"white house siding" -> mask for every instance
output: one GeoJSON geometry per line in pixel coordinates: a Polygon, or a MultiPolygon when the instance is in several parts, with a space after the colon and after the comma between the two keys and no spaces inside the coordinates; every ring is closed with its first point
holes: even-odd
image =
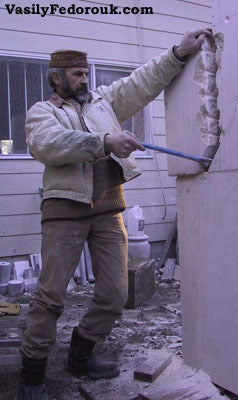
{"type": "MultiPolygon", "coordinates": [[[[3,3],[0,8],[0,27],[1,33],[0,54],[24,56],[43,58],[49,58],[49,53],[57,49],[64,48],[87,50],[90,61],[135,67],[157,55],[180,40],[182,35],[186,30],[209,26],[211,22],[211,6],[212,0],[197,0],[192,1],[178,0],[138,0],[137,5],[153,7],[154,15],[71,15],[63,16],[58,15],[42,17],[35,15],[8,15],[3,3]],[[139,36],[141,40],[141,48],[139,44],[139,36]],[[140,27],[138,31],[138,22],[140,27]]],[[[0,163],[0,257],[27,254],[40,251],[40,197],[38,191],[41,181],[43,168],[41,164],[32,159],[5,159],[1,156],[0,163]]],[[[138,159],[138,164],[143,172],[142,176],[130,182],[125,185],[125,192],[128,208],[138,204],[143,207],[144,214],[146,221],[145,231],[149,236],[150,241],[161,241],[166,239],[176,212],[176,197],[175,180],[167,176],[167,164],[165,155],[158,155],[159,174],[155,158],[138,159]],[[167,206],[167,214],[164,219],[165,202],[167,206]]],[[[152,103],[150,110],[154,144],[166,146],[165,133],[163,94],[152,103]]],[[[103,6],[111,4],[111,0],[83,1],[77,6],[103,6]]],[[[135,2],[131,0],[115,0],[114,5],[123,6],[134,6],[135,2]]],[[[64,0],[64,7],[70,6],[73,2],[69,0],[64,0]]],[[[50,1],[39,2],[41,6],[53,3],[50,1]]],[[[17,5],[22,6],[24,1],[15,1],[17,5]]],[[[127,216],[127,210],[124,217],[126,222],[127,216]]]]}

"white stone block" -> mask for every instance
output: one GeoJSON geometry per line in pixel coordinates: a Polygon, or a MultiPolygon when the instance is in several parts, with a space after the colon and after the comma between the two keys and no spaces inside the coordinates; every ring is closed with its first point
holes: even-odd
{"type": "Polygon", "coordinates": [[[24,281],[22,280],[12,280],[8,282],[8,292],[9,296],[15,296],[23,293],[24,289],[24,281]]]}
{"type": "Polygon", "coordinates": [[[25,261],[18,261],[14,262],[14,267],[15,273],[14,273],[16,281],[17,280],[23,280],[24,278],[24,272],[30,268],[29,263],[27,260],[25,261]]]}
{"type": "Polygon", "coordinates": [[[9,282],[8,281],[10,280],[10,263],[8,262],[0,262],[0,284],[4,284],[9,282]]]}

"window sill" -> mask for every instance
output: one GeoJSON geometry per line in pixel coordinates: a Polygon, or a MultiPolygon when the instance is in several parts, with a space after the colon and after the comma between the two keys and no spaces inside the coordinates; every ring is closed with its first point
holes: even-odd
{"type": "Polygon", "coordinates": [[[31,155],[25,154],[27,155],[21,154],[14,154],[16,155],[12,154],[13,155],[8,154],[10,155],[0,155],[0,160],[19,160],[17,159],[25,160],[30,159],[28,160],[32,160],[34,159],[31,155]]]}

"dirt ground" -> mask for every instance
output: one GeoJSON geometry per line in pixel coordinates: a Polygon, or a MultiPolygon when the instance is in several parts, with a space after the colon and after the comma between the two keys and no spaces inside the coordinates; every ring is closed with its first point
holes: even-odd
{"type": "MultiPolygon", "coordinates": [[[[141,306],[131,310],[125,309],[122,318],[116,322],[114,327],[106,342],[97,346],[95,350],[98,354],[106,353],[106,358],[117,360],[120,368],[124,375],[130,372],[130,365],[137,366],[147,358],[148,352],[166,349],[176,357],[182,360],[182,338],[180,296],[180,287],[179,282],[161,283],[158,275],[156,279],[156,290],[154,295],[141,306]]],[[[70,340],[72,329],[83,314],[93,291],[93,283],[86,286],[79,286],[78,291],[68,294],[66,307],[63,316],[58,320],[57,341],[50,356],[47,374],[47,385],[51,400],[83,400],[90,397],[83,397],[80,393],[79,385],[88,383],[89,379],[72,376],[66,368],[65,360],[70,340]]],[[[10,400],[12,393],[16,387],[19,374],[19,366],[0,367],[0,400],[10,400]]],[[[15,301],[28,303],[31,296],[25,295],[15,301]]],[[[105,399],[115,400],[114,396],[106,396],[108,382],[104,381],[105,393],[105,399]]],[[[100,395],[97,399],[104,400],[104,396],[100,395]]],[[[14,330],[10,329],[8,334],[14,334],[14,330]]]]}

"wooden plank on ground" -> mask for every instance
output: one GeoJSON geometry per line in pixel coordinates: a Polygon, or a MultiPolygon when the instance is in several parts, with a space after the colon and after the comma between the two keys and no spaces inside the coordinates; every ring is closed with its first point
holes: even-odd
{"type": "Polygon", "coordinates": [[[182,400],[187,399],[191,400],[195,398],[193,396],[200,392],[193,386],[188,386],[187,382],[179,384],[178,386],[173,385],[173,382],[171,382],[171,387],[168,383],[168,385],[164,385],[159,388],[157,387],[153,388],[151,387],[140,392],[138,398],[138,400],[182,400]]]}

